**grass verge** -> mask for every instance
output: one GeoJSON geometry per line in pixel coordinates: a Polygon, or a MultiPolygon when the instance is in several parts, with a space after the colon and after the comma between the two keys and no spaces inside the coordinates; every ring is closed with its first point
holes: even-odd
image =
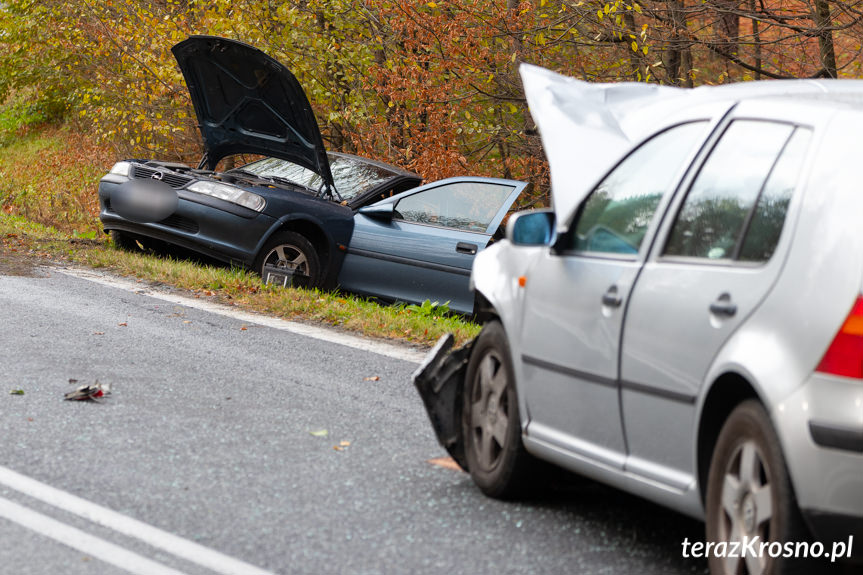
{"type": "Polygon", "coordinates": [[[455,316],[442,317],[415,312],[402,306],[386,306],[361,298],[336,292],[264,286],[258,276],[245,270],[203,265],[194,262],[140,253],[129,253],[116,248],[106,239],[77,237],[31,221],[21,216],[0,214],[0,256],[14,257],[32,264],[58,262],[72,263],[86,267],[107,269],[114,273],[189,291],[196,297],[205,297],[244,309],[287,319],[331,326],[367,336],[427,345],[433,344],[444,333],[453,332],[458,342],[464,342],[478,335],[479,326],[455,316]]]}

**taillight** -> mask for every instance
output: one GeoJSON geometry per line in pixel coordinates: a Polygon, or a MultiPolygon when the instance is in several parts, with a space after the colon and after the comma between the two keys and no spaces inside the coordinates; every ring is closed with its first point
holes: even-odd
{"type": "Polygon", "coordinates": [[[863,379],[863,297],[858,296],[851,311],[823,357],[815,371],[836,375],[863,379]]]}

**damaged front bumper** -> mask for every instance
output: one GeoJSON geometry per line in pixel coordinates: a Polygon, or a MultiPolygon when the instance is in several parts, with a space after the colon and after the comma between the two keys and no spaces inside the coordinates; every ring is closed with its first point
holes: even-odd
{"type": "Polygon", "coordinates": [[[468,470],[464,449],[464,440],[462,428],[462,398],[466,373],[474,339],[453,351],[454,337],[451,333],[441,337],[420,366],[412,375],[412,379],[422,399],[439,442],[463,470],[468,470]]]}

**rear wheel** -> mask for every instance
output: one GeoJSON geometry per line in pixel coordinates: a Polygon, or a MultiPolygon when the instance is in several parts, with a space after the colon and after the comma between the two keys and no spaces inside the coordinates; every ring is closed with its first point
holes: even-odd
{"type": "Polygon", "coordinates": [[[309,288],[319,287],[322,280],[321,266],[317,253],[309,240],[304,236],[295,232],[286,231],[275,234],[264,246],[254,264],[254,269],[265,281],[267,276],[265,268],[271,267],[293,273],[291,285],[309,288]]]}
{"type": "Polygon", "coordinates": [[[487,324],[474,345],[468,366],[464,389],[463,412],[463,435],[465,442],[465,456],[473,480],[486,495],[503,499],[520,495],[526,486],[530,467],[533,459],[525,450],[522,442],[519,409],[508,343],[502,325],[496,321],[487,324]]]}
{"type": "Polygon", "coordinates": [[[808,536],[795,499],[778,438],[763,407],[756,400],[748,400],[734,410],[721,430],[712,458],[708,479],[706,505],[706,530],[707,540],[716,544],[736,542],[740,544],[736,557],[711,555],[709,559],[710,570],[713,575],[764,574],[776,575],[808,571],[801,558],[772,557],[768,547],[773,542],[774,551],[786,542],[806,541],[808,536]],[[764,553],[745,552],[745,544],[757,537],[756,552],[764,542],[764,553]]]}

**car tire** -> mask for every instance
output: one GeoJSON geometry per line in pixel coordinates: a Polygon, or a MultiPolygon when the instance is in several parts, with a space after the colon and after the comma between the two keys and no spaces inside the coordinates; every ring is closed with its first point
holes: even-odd
{"type": "MultiPolygon", "coordinates": [[[[757,400],[747,400],[733,410],[721,430],[713,453],[708,477],[706,501],[706,541],[717,544],[759,537],[754,549],[759,550],[761,543],[807,542],[809,536],[798,508],[778,438],[762,405],[757,400]]],[[[808,572],[812,567],[802,558],[774,557],[765,546],[765,553],[752,555],[741,546],[736,558],[712,553],[708,559],[711,574],[718,575],[743,573],[776,575],[808,572]]]]}
{"type": "Polygon", "coordinates": [[[313,288],[320,287],[322,279],[321,267],[318,255],[312,243],[304,236],[295,232],[286,231],[274,234],[266,243],[260,252],[254,264],[254,270],[265,279],[264,266],[269,265],[281,268],[295,267],[292,285],[296,287],[313,288]]]}
{"type": "Polygon", "coordinates": [[[142,251],[141,245],[137,241],[136,237],[129,233],[114,229],[115,230],[110,230],[110,235],[113,243],[119,248],[126,251],[137,252],[142,251]]]}
{"type": "Polygon", "coordinates": [[[511,358],[506,335],[500,322],[494,321],[485,325],[473,348],[468,365],[463,392],[462,428],[465,445],[465,455],[473,481],[488,496],[500,499],[509,499],[522,494],[526,487],[533,459],[526,451],[523,444],[518,402],[511,358]]]}

